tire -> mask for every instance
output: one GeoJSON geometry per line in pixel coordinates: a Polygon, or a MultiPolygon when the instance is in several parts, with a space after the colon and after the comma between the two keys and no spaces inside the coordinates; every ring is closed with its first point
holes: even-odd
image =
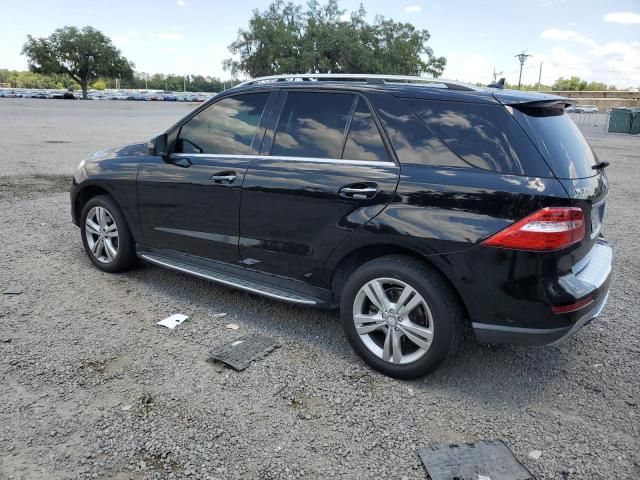
{"type": "Polygon", "coordinates": [[[434,371],[449,356],[457,352],[463,334],[463,311],[453,291],[439,272],[411,257],[400,255],[389,255],[369,262],[358,268],[348,279],[343,289],[340,306],[342,327],[349,342],[358,355],[371,367],[391,377],[402,379],[412,379],[422,377],[434,371]],[[359,324],[356,328],[356,316],[359,324]]]}
{"type": "Polygon", "coordinates": [[[85,251],[92,262],[97,268],[105,272],[114,273],[125,271],[133,267],[137,260],[135,252],[135,244],[126,220],[120,209],[112,197],[108,195],[100,195],[92,198],[86,203],[82,211],[80,224],[82,241],[85,251]],[[100,224],[98,215],[103,215],[104,222],[100,224]],[[102,246],[98,245],[102,241],[102,246]]]}

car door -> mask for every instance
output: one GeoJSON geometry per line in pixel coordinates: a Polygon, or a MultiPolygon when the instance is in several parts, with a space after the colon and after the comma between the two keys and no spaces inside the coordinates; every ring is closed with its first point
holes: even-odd
{"type": "Polygon", "coordinates": [[[294,91],[281,91],[276,110],[264,141],[261,156],[251,164],[244,181],[240,217],[240,251],[243,263],[254,270],[285,276],[316,285],[320,283],[323,265],[330,252],[352,232],[378,214],[392,200],[398,181],[399,169],[381,135],[377,120],[372,113],[365,97],[349,92],[315,91],[294,91]]]}
{"type": "Polygon", "coordinates": [[[259,122],[266,122],[266,106],[271,96],[267,91],[225,97],[209,105],[189,118],[171,134],[172,153],[165,160],[159,157],[142,165],[138,175],[138,192],[142,234],[147,246],[168,249],[230,263],[239,262],[238,240],[241,188],[247,167],[259,151],[264,131],[259,122]]]}

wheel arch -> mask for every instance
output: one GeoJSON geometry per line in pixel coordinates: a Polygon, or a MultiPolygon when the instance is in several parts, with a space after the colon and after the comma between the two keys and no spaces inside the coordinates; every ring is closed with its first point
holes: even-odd
{"type": "Polygon", "coordinates": [[[465,318],[469,320],[469,311],[454,282],[441,266],[446,261],[439,261],[443,255],[437,255],[425,256],[407,247],[388,243],[382,244],[371,244],[357,248],[342,256],[331,272],[325,272],[328,286],[331,290],[332,294],[332,304],[336,305],[339,304],[343,287],[351,274],[362,265],[374,259],[389,255],[404,255],[413,258],[417,261],[427,265],[439,274],[449,286],[459,302],[464,314],[465,318]]]}
{"type": "Polygon", "coordinates": [[[117,199],[109,189],[102,185],[94,184],[89,184],[80,188],[74,200],[75,223],[79,225],[80,223],[83,208],[90,199],[100,195],[109,195],[118,206],[123,213],[123,210],[117,199]]]}

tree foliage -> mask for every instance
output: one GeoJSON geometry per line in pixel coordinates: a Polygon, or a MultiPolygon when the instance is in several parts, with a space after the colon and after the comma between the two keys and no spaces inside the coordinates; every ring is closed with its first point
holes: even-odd
{"type": "Polygon", "coordinates": [[[29,68],[32,72],[48,74],[66,74],[78,83],[82,89],[85,99],[88,84],[101,77],[117,77],[128,79],[133,78],[133,64],[129,62],[113,44],[110,39],[101,32],[87,25],[81,29],[67,26],[56,30],[48,37],[36,38],[28,34],[27,41],[23,47],[22,54],[27,55],[29,68]]]}
{"type": "Polygon", "coordinates": [[[227,59],[223,65],[234,74],[244,72],[253,77],[289,73],[371,73],[417,75],[424,73],[439,77],[447,63],[445,57],[436,57],[427,43],[430,37],[428,30],[418,30],[412,24],[397,22],[378,15],[371,24],[366,19],[366,11],[362,5],[346,21],[343,17],[345,11],[340,9],[337,0],[328,0],[326,4],[321,4],[316,0],[309,0],[306,8],[283,0],[276,0],[264,11],[255,10],[247,28],[239,31],[237,39],[228,47],[231,52],[239,56],[239,60],[227,59]]]}
{"type": "Polygon", "coordinates": [[[606,84],[601,82],[588,82],[576,76],[573,76],[567,79],[562,77],[558,78],[552,87],[553,90],[558,91],[596,91],[617,90],[615,86],[606,84]]]}

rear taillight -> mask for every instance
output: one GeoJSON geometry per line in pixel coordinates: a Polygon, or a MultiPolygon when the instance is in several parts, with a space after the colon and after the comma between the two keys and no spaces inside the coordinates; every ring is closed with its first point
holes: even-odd
{"type": "Polygon", "coordinates": [[[584,215],[582,209],[573,207],[547,207],[537,211],[488,238],[481,245],[514,249],[538,251],[546,251],[560,249],[581,241],[584,237],[585,231],[584,215]]]}

